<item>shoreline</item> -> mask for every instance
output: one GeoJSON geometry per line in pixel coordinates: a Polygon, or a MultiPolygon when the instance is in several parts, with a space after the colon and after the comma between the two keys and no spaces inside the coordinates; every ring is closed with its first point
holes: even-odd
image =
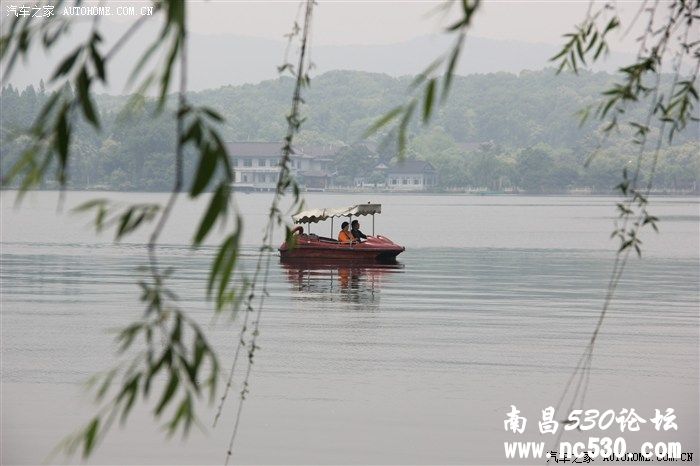
{"type": "MultiPolygon", "coordinates": [[[[305,194],[315,193],[320,194],[361,194],[384,195],[423,195],[446,196],[485,197],[546,197],[550,196],[563,197],[614,197],[620,195],[617,191],[599,192],[543,192],[539,193],[531,192],[499,192],[495,191],[481,192],[455,191],[408,191],[341,189],[330,188],[323,190],[300,190],[305,194]]],[[[103,189],[63,189],[48,188],[46,189],[33,189],[27,192],[83,192],[106,193],[135,193],[168,194],[172,191],[123,190],[103,189]]],[[[649,196],[700,198],[700,192],[681,192],[663,191],[661,192],[651,192],[649,196]]],[[[233,190],[237,194],[246,194],[269,193],[272,191],[258,190],[233,190]]],[[[18,188],[12,187],[0,188],[0,192],[19,192],[18,188]]],[[[211,190],[204,193],[211,193],[211,190]]]]}

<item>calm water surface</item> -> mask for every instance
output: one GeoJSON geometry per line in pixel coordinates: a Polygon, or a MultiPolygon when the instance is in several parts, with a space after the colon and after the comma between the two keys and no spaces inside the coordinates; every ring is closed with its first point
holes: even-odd
{"type": "MultiPolygon", "coordinates": [[[[270,284],[252,382],[234,457],[236,463],[400,463],[505,464],[503,441],[546,439],[535,430],[543,408],[555,404],[597,320],[616,245],[608,239],[615,213],[613,198],[583,197],[506,197],[354,195],[311,194],[306,197],[308,207],[339,206],[369,201],[382,203],[384,213],[376,219],[377,231],[408,247],[397,267],[290,267],[273,258],[270,284]],[[503,422],[512,403],[529,419],[529,430],[519,437],[503,430],[503,422]]],[[[135,269],[145,262],[144,236],[131,237],[120,245],[88,231],[89,218],[56,213],[57,193],[34,193],[19,210],[13,209],[14,192],[2,192],[2,464],[43,462],[56,442],[88,418],[90,411],[80,386],[92,373],[111,367],[115,360],[109,330],[123,325],[141,314],[135,269]]],[[[597,345],[585,408],[610,409],[634,408],[648,419],[657,409],[675,408],[680,430],[663,435],[645,425],[638,436],[624,435],[631,450],[642,441],[677,441],[700,458],[698,417],[700,211],[697,198],[658,198],[650,210],[661,219],[659,236],[646,232],[644,260],[631,260],[597,345]]],[[[134,413],[127,429],[114,431],[90,461],[97,464],[222,464],[236,404],[230,403],[217,430],[209,429],[212,408],[203,402],[199,408],[205,431],[195,431],[187,442],[166,441],[145,410],[134,413]]],[[[164,234],[161,261],[177,268],[172,284],[186,309],[207,329],[225,367],[231,360],[237,340],[237,322],[224,318],[212,322],[212,304],[203,299],[205,281],[215,242],[195,251],[188,247],[200,205],[184,200],[164,234]]],[[[246,220],[242,264],[250,271],[270,196],[258,194],[237,196],[246,220]]],[[[126,202],[163,201],[163,194],[68,193],[63,212],[96,195],[126,202]]],[[[362,219],[364,232],[371,232],[371,219],[362,219]]],[[[326,234],[329,226],[314,226],[314,232],[326,234]]],[[[620,436],[619,430],[597,435],[620,436]]]]}

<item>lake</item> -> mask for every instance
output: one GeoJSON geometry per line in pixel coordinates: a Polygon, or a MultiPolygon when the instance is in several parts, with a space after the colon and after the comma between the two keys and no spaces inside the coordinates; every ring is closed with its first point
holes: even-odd
{"type": "MultiPolygon", "coordinates": [[[[305,197],[308,208],[381,202],[383,213],[376,218],[376,231],[407,247],[396,267],[291,267],[273,258],[259,344],[233,459],[237,464],[544,464],[545,460],[505,460],[504,441],[554,439],[536,430],[544,408],[556,404],[599,316],[617,244],[609,238],[616,212],[613,197],[402,195],[308,193],[305,197]],[[529,422],[523,435],[505,431],[504,421],[513,404],[529,422]]],[[[105,197],[122,202],[165,202],[165,194],[68,192],[60,212],[57,192],[31,192],[18,210],[13,208],[15,192],[3,191],[1,204],[2,358],[2,464],[43,462],[59,440],[87,421],[92,411],[81,385],[95,372],[110,368],[116,361],[111,329],[123,326],[142,314],[136,268],[145,263],[145,231],[115,244],[107,233],[91,233],[89,217],[71,214],[70,209],[90,198],[105,197]]],[[[624,437],[631,452],[643,441],[678,442],[699,461],[700,201],[696,198],[653,198],[649,211],[660,218],[660,233],[643,232],[643,260],[632,256],[596,343],[584,409],[634,409],[647,420],[656,410],[675,409],[678,431],[657,432],[649,420],[637,434],[618,430],[566,433],[561,440],[599,436],[624,437]]],[[[147,409],[137,409],[124,429],[116,427],[89,461],[95,464],[223,464],[240,388],[237,384],[216,430],[210,428],[214,408],[203,400],[197,407],[204,429],[194,429],[185,443],[178,437],[167,440],[147,409]]],[[[161,263],[177,268],[171,282],[184,308],[205,327],[225,369],[230,365],[237,342],[239,320],[213,319],[213,305],[205,299],[206,276],[221,232],[198,251],[188,246],[205,200],[194,202],[183,197],[162,237],[161,263]]],[[[245,221],[241,265],[251,271],[271,195],[261,193],[235,195],[245,221]]],[[[314,233],[330,234],[330,225],[313,225],[314,233]]],[[[361,218],[363,232],[372,233],[371,218],[361,218]]]]}

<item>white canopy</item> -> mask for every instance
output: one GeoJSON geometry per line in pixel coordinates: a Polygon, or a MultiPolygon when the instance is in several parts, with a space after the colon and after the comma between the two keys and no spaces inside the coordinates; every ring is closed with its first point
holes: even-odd
{"type": "Polygon", "coordinates": [[[370,215],[381,213],[381,204],[372,204],[368,203],[348,207],[336,208],[314,209],[303,211],[293,216],[294,223],[314,223],[335,217],[344,217],[370,215]]]}

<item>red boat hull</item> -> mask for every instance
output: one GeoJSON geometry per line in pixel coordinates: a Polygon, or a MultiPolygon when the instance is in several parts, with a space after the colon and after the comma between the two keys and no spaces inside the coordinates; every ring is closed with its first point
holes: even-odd
{"type": "Polygon", "coordinates": [[[279,251],[282,259],[347,261],[368,262],[376,261],[381,262],[390,262],[395,261],[397,255],[405,251],[405,247],[398,245],[385,237],[379,236],[370,237],[361,243],[341,243],[334,240],[313,235],[302,234],[296,237],[296,245],[292,248],[285,242],[280,246],[279,251]]]}

